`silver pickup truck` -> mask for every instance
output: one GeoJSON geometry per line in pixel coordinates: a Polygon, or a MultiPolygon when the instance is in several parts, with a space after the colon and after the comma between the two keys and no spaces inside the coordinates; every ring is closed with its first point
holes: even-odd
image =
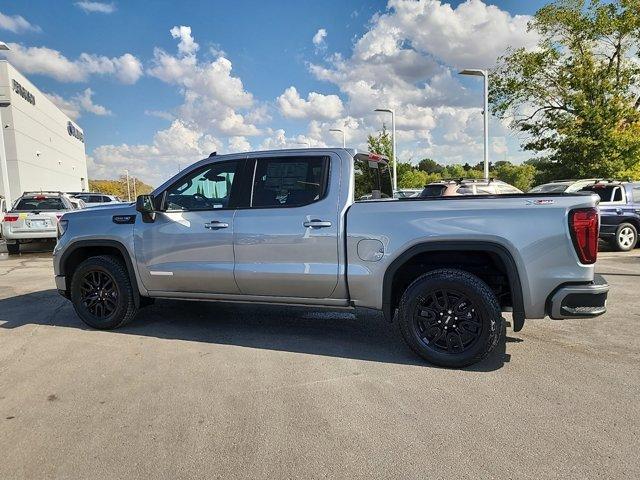
{"type": "Polygon", "coordinates": [[[348,149],[303,149],[210,156],[176,175],[149,195],[138,196],[137,203],[66,213],[59,223],[59,239],[54,252],[55,282],[60,293],[71,300],[79,317],[93,328],[110,329],[124,325],[155,298],[302,305],[312,308],[368,308],[382,311],[389,320],[396,319],[406,343],[419,355],[438,366],[461,367],[480,361],[496,346],[504,330],[502,312],[511,311],[513,330],[521,330],[525,319],[592,317],[604,314],[608,285],[594,273],[599,229],[598,196],[587,194],[526,194],[393,199],[388,163],[383,157],[348,149]]]}

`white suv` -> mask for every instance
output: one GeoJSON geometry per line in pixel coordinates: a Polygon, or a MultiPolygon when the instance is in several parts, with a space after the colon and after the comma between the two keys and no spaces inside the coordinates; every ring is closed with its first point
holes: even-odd
{"type": "Polygon", "coordinates": [[[21,197],[17,199],[12,209],[5,213],[2,222],[2,230],[7,246],[8,254],[17,254],[20,250],[20,244],[34,241],[56,241],[58,222],[64,213],[76,209],[69,197],[59,192],[25,192],[21,197]]]}
{"type": "Polygon", "coordinates": [[[74,198],[82,200],[86,205],[86,207],[92,207],[104,205],[122,203],[122,200],[115,196],[97,193],[82,193],[74,195],[74,198]]]}

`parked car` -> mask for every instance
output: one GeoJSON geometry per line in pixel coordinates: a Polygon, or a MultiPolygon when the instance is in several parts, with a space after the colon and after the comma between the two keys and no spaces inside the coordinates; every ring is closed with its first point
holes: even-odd
{"type": "Polygon", "coordinates": [[[425,186],[420,195],[422,197],[435,197],[465,195],[490,195],[513,194],[520,194],[524,192],[502,181],[491,179],[489,181],[481,179],[449,179],[431,183],[425,186]]]}
{"type": "Polygon", "coordinates": [[[79,209],[86,208],[87,206],[85,202],[81,199],[73,197],[70,197],[69,200],[70,200],[72,204],[74,209],[79,209]]]}
{"type": "Polygon", "coordinates": [[[54,256],[55,283],[59,292],[70,299],[79,317],[92,328],[113,329],[133,320],[139,308],[159,298],[299,305],[315,308],[345,308],[364,307],[381,310],[388,319],[396,318],[405,341],[418,355],[439,366],[462,367],[479,361],[495,348],[503,333],[503,311],[511,311],[514,330],[520,330],[526,318],[567,318],[594,317],[604,313],[608,287],[605,281],[594,273],[598,236],[597,196],[580,194],[537,196],[529,195],[391,199],[392,185],[386,158],[349,149],[329,148],[242,153],[211,157],[194,164],[158,187],[152,194],[139,196],[136,204],[72,211],[63,216],[54,256]],[[371,200],[353,201],[369,192],[371,200]]]}
{"type": "MultiPolygon", "coordinates": [[[[3,218],[5,213],[7,209],[5,197],[1,195],[0,196],[0,218],[3,218]]],[[[2,223],[0,220],[0,238],[2,238],[2,223]]]]}
{"type": "Polygon", "coordinates": [[[617,251],[630,251],[638,245],[638,233],[640,229],[640,182],[625,182],[609,180],[602,180],[592,185],[585,187],[580,191],[597,193],[600,197],[600,213],[601,219],[600,238],[609,243],[617,251]]]}
{"type": "Polygon", "coordinates": [[[18,198],[11,209],[5,213],[2,222],[2,230],[7,246],[8,254],[19,254],[21,244],[36,241],[56,241],[58,221],[64,213],[75,210],[70,198],[61,192],[26,192],[18,198]]]}
{"type": "Polygon", "coordinates": [[[82,194],[77,194],[73,197],[81,200],[85,203],[86,207],[90,207],[99,206],[106,204],[118,203],[122,203],[121,199],[115,196],[97,193],[80,193],[82,194]]]}
{"type": "Polygon", "coordinates": [[[533,187],[528,193],[552,193],[575,192],[595,183],[600,179],[590,179],[574,180],[568,179],[566,180],[554,180],[551,182],[533,187]]]}

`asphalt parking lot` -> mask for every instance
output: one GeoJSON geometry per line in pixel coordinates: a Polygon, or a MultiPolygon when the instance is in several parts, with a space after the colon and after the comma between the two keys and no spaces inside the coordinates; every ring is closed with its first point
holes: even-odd
{"type": "Polygon", "coordinates": [[[314,312],[290,308],[162,301],[142,311],[133,324],[114,332],[91,331],[80,322],[69,303],[54,291],[50,252],[34,246],[17,257],[0,256],[0,479],[210,478],[611,478],[639,478],[640,468],[640,249],[629,254],[601,253],[597,268],[610,282],[609,312],[599,319],[575,321],[529,321],[522,332],[507,331],[506,343],[482,363],[464,371],[439,369],[422,362],[405,347],[394,326],[372,313],[314,312]]]}

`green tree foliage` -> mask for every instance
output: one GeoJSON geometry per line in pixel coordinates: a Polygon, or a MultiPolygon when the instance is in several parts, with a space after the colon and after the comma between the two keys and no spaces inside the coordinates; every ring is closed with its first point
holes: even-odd
{"type": "Polygon", "coordinates": [[[384,125],[382,131],[376,135],[368,135],[367,142],[368,148],[370,152],[382,155],[386,157],[390,160],[390,165],[393,165],[393,152],[392,139],[390,134],[384,125]]]}
{"type": "Polygon", "coordinates": [[[531,51],[520,49],[508,51],[491,73],[490,96],[492,112],[499,117],[510,119],[512,128],[524,134],[523,149],[537,153],[538,182],[554,178],[615,177],[639,171],[640,157],[640,118],[638,92],[640,73],[637,52],[640,35],[640,0],[559,0],[540,9],[528,26],[540,36],[538,48],[531,51]]]}
{"type": "Polygon", "coordinates": [[[435,161],[429,158],[423,158],[418,164],[418,169],[429,174],[439,174],[443,172],[444,168],[443,166],[439,164],[435,161]]]}
{"type": "Polygon", "coordinates": [[[490,175],[495,178],[501,180],[514,186],[525,192],[529,190],[534,184],[534,180],[536,173],[535,167],[529,164],[515,165],[506,161],[502,161],[490,171],[490,175]]]}

